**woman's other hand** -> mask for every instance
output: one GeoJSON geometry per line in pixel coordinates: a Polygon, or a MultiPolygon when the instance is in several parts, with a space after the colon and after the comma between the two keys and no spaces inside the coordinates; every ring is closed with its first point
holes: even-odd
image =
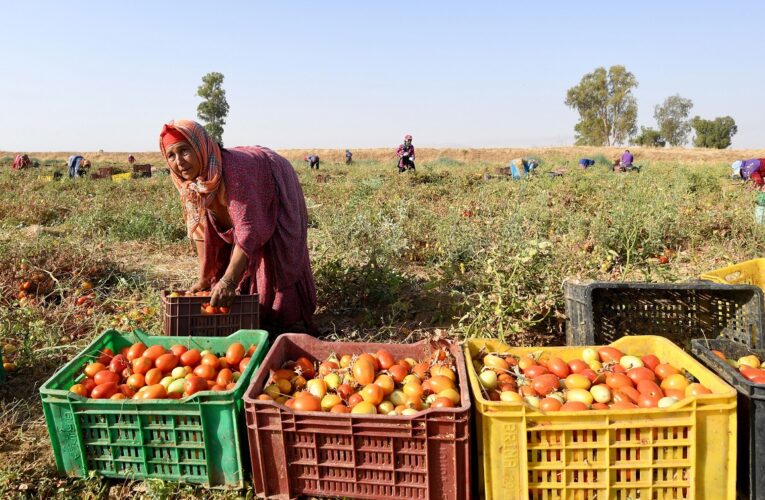
{"type": "Polygon", "coordinates": [[[230,307],[236,295],[236,286],[231,282],[224,278],[217,282],[215,286],[213,287],[211,295],[210,305],[214,307],[230,307]]]}
{"type": "Polygon", "coordinates": [[[208,290],[210,287],[210,281],[203,278],[201,278],[190,288],[189,292],[196,292],[208,290]]]}

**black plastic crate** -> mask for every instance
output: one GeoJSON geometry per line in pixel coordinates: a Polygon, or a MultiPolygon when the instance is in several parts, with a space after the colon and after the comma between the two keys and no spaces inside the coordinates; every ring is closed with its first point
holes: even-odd
{"type": "Polygon", "coordinates": [[[756,354],[761,360],[765,360],[765,344],[760,340],[750,346],[728,339],[693,339],[692,344],[692,352],[716,374],[737,390],[738,441],[737,446],[737,490],[743,495],[747,495],[752,499],[765,499],[765,386],[752,383],[731,366],[710,351],[717,350],[734,360],[749,354],[756,354]]]}
{"type": "Polygon", "coordinates": [[[762,338],[763,309],[762,289],[748,285],[732,286],[700,281],[676,284],[660,284],[627,282],[575,281],[565,281],[564,288],[567,322],[566,335],[567,345],[607,345],[621,337],[631,335],[656,335],[666,337],[689,352],[693,338],[725,338],[735,340],[745,345],[753,345],[755,341],[762,338]]]}

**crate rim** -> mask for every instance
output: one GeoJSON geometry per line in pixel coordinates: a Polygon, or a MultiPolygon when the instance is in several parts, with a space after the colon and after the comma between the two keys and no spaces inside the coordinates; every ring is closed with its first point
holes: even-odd
{"type": "MultiPolygon", "coordinates": [[[[377,414],[361,414],[343,413],[331,414],[331,418],[341,418],[353,421],[369,419],[404,422],[411,422],[434,413],[443,414],[450,414],[463,413],[472,407],[472,402],[470,397],[469,378],[465,366],[464,354],[459,344],[454,344],[453,352],[455,359],[458,380],[463,383],[458,385],[460,389],[460,405],[452,408],[428,408],[410,416],[402,415],[393,416],[377,414]],[[463,358],[461,364],[458,355],[463,358]]],[[[307,334],[293,333],[286,333],[279,336],[272,345],[265,357],[261,362],[257,372],[253,374],[249,385],[242,396],[245,403],[265,408],[272,408],[279,411],[285,411],[300,416],[317,416],[328,417],[330,413],[321,411],[307,411],[297,412],[285,406],[274,401],[264,401],[255,399],[250,395],[256,391],[256,383],[261,375],[261,371],[265,371],[272,353],[276,352],[280,343],[292,339],[310,338],[325,344],[334,344],[338,343],[355,344],[363,343],[371,348],[384,348],[390,344],[355,342],[331,342],[315,338],[307,334]]],[[[431,341],[426,339],[413,343],[399,345],[415,347],[431,345],[431,341]]]]}
{"type": "MultiPolygon", "coordinates": [[[[765,401],[765,384],[757,384],[745,378],[740,371],[731,367],[724,361],[720,360],[718,365],[723,368],[723,373],[713,372],[728,383],[725,376],[726,374],[734,381],[743,385],[749,389],[749,393],[734,388],[737,392],[753,399],[765,401]],[[758,394],[753,391],[761,390],[763,394],[758,394]]],[[[691,339],[691,345],[693,353],[698,358],[697,346],[706,350],[711,353],[711,349],[706,344],[706,338],[697,339],[691,339]]],[[[751,351],[753,349],[762,351],[762,348],[753,348],[729,339],[714,339],[717,340],[726,340],[740,345],[744,348],[751,351]]]]}
{"type": "MultiPolygon", "coordinates": [[[[667,410],[684,410],[695,403],[694,398],[703,401],[724,397],[733,398],[733,403],[714,403],[718,405],[729,405],[736,406],[735,398],[738,392],[718,375],[705,366],[696,359],[689,355],[689,359],[702,371],[719,379],[721,383],[725,388],[725,392],[716,392],[711,394],[685,398],[669,408],[606,409],[602,410],[569,411],[544,412],[529,408],[525,403],[515,402],[492,401],[483,397],[475,370],[471,363],[467,368],[470,379],[471,392],[479,404],[474,407],[483,415],[501,415],[507,411],[516,412],[520,411],[533,416],[553,417],[558,416],[586,415],[601,416],[606,414],[627,415],[644,414],[648,415],[667,414],[667,410]]],[[[648,338],[654,341],[668,344],[678,349],[681,349],[665,337],[647,335],[623,337],[608,345],[616,347],[623,339],[648,338]]],[[[510,347],[510,349],[535,349],[553,352],[563,349],[582,349],[601,346],[544,346],[540,347],[510,347]]],[[[469,355],[469,344],[481,344],[488,340],[499,341],[499,339],[468,339],[464,346],[466,364],[471,357],[469,355]]]]}
{"type": "Polygon", "coordinates": [[[77,364],[92,357],[89,352],[108,335],[135,335],[140,342],[153,338],[163,338],[180,341],[207,339],[224,340],[235,336],[237,337],[243,332],[262,332],[263,341],[259,342],[258,346],[252,357],[256,357],[262,349],[268,349],[268,332],[259,329],[247,330],[239,330],[226,337],[176,336],[158,336],[152,335],[142,330],[136,329],[130,332],[121,332],[115,329],[108,329],[99,335],[76,356],[56,370],[40,387],[39,391],[41,396],[51,399],[66,400],[89,404],[106,405],[113,405],[120,402],[123,406],[129,405],[144,406],[174,404],[201,404],[211,402],[217,402],[229,399],[240,388],[243,381],[247,379],[246,374],[253,376],[255,368],[248,365],[237,384],[231,389],[223,391],[200,391],[186,398],[178,399],[135,400],[133,399],[119,400],[86,398],[72,393],[65,389],[53,389],[49,387],[57,377],[71,365],[77,364]]]}

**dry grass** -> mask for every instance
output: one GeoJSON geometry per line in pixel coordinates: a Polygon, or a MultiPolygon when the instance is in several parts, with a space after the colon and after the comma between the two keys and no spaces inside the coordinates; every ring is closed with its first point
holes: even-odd
{"type": "MultiPolygon", "coordinates": [[[[572,146],[568,147],[522,148],[417,148],[417,157],[420,162],[427,162],[445,158],[470,163],[480,162],[505,164],[512,158],[520,156],[538,156],[542,158],[568,158],[591,157],[602,155],[610,159],[618,157],[623,151],[623,147],[587,147],[572,146]]],[[[689,164],[729,163],[737,159],[765,157],[765,149],[727,149],[723,150],[698,148],[651,148],[630,146],[638,164],[645,161],[674,162],[689,164]]],[[[29,156],[42,160],[59,160],[63,162],[72,154],[81,154],[96,164],[127,164],[127,156],[133,153],[138,163],[149,163],[162,166],[163,160],[159,151],[137,153],[119,152],[30,152],[29,156]]],[[[317,154],[326,162],[344,162],[344,149],[285,149],[278,152],[293,162],[301,162],[305,155],[312,153],[317,154]]],[[[354,149],[354,161],[366,160],[386,162],[393,161],[396,144],[388,148],[354,149]]],[[[20,153],[0,151],[0,156],[14,156],[20,153]]]]}

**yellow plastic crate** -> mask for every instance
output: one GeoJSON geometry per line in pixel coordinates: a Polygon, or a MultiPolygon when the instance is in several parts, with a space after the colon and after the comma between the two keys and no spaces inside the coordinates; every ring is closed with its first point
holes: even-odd
{"type": "Polygon", "coordinates": [[[496,340],[468,340],[464,348],[476,416],[480,489],[486,499],[654,499],[658,500],[679,498],[718,500],[735,498],[736,459],[736,391],[666,338],[654,336],[632,336],[619,339],[610,345],[630,354],[640,356],[653,353],[661,359],[689,372],[715,394],[684,399],[671,409],[600,410],[582,412],[557,412],[543,413],[519,403],[495,402],[483,397],[473,362],[481,351],[510,353],[516,355],[544,350],[545,357],[558,356],[567,361],[581,356],[584,347],[511,348],[496,340]]]}
{"type": "Polygon", "coordinates": [[[53,181],[54,178],[53,175],[41,175],[43,176],[39,176],[39,179],[44,182],[49,182],[53,181]]]}
{"type": "Polygon", "coordinates": [[[765,288],[765,258],[759,258],[711,271],[701,275],[700,279],[712,281],[717,283],[734,285],[739,284],[744,284],[753,285],[761,288],[765,288]]]}
{"type": "Polygon", "coordinates": [[[117,182],[121,182],[132,179],[132,173],[123,173],[119,174],[113,174],[111,177],[112,181],[117,182]]]}

